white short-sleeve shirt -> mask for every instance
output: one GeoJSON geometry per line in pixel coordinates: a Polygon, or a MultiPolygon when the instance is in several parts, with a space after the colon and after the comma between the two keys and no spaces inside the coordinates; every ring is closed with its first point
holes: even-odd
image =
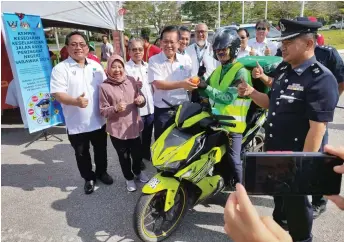
{"type": "MultiPolygon", "coordinates": [[[[173,63],[169,62],[169,61],[164,52],[158,54],[153,56],[149,59],[148,76],[149,83],[153,83],[155,80],[166,81],[180,81],[191,77],[191,73],[192,67],[191,60],[189,56],[176,53],[176,58],[173,63]]],[[[161,108],[168,108],[169,106],[162,101],[163,98],[167,101],[174,105],[176,105],[189,100],[189,98],[186,90],[182,88],[173,90],[165,90],[157,89],[153,84],[154,90],[153,96],[154,102],[154,106],[161,108]]]]}
{"type": "Polygon", "coordinates": [[[86,108],[82,108],[75,106],[62,104],[63,113],[65,118],[66,126],[69,134],[75,134],[89,132],[99,129],[105,124],[105,119],[100,115],[99,106],[99,86],[107,77],[101,65],[95,61],[86,58],[87,63],[83,69],[81,66],[70,57],[66,60],[60,63],[53,68],[51,76],[50,89],[51,93],[55,93],[60,92],[65,93],[74,98],[76,98],[85,93],[85,96],[88,100],[88,105],[86,108]]]}
{"type": "Polygon", "coordinates": [[[249,56],[250,48],[248,45],[243,51],[240,47],[240,49],[237,57],[237,59],[244,57],[249,56]]]}
{"type": "Polygon", "coordinates": [[[146,100],[146,105],[143,107],[139,109],[140,115],[141,116],[143,116],[154,113],[154,104],[151,85],[148,80],[148,63],[142,61],[142,64],[139,65],[134,63],[134,61],[130,59],[125,65],[125,69],[128,76],[132,76],[135,80],[139,79],[142,83],[142,87],[141,90],[146,100]]]}
{"type": "Polygon", "coordinates": [[[256,52],[256,55],[259,56],[265,56],[265,54],[264,54],[266,46],[271,50],[271,55],[274,56],[276,55],[278,47],[278,43],[276,42],[271,41],[266,38],[265,39],[263,42],[259,43],[257,42],[256,38],[253,38],[248,40],[248,46],[253,48],[256,52]]]}

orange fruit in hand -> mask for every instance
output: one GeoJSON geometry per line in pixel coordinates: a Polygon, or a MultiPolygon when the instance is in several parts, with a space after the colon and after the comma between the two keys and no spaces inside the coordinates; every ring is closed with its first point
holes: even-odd
{"type": "Polygon", "coordinates": [[[193,77],[192,76],[191,81],[192,83],[198,85],[200,82],[200,78],[197,76],[193,77]]]}

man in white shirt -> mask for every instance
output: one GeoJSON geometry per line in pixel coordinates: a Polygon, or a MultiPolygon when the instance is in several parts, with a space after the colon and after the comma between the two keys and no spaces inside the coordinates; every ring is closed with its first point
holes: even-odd
{"type": "Polygon", "coordinates": [[[191,57],[192,63],[192,71],[191,76],[197,76],[199,67],[203,64],[206,69],[206,73],[204,74],[204,78],[207,79],[220,63],[213,57],[214,55],[211,43],[207,42],[208,34],[208,28],[206,24],[202,23],[195,26],[195,35],[196,43],[189,46],[186,50],[187,54],[191,57]]]}
{"type": "Polygon", "coordinates": [[[177,53],[179,46],[180,35],[177,26],[166,26],[161,34],[161,44],[162,52],[149,58],[148,78],[149,82],[153,84],[154,90],[153,96],[154,102],[154,135],[156,140],[173,121],[169,113],[171,109],[162,99],[164,99],[174,105],[176,105],[189,100],[187,90],[191,91],[197,88],[197,84],[193,84],[191,80],[191,73],[192,65],[191,67],[190,59],[181,54],[177,53]]]}
{"type": "Polygon", "coordinates": [[[57,100],[61,103],[65,119],[68,137],[71,144],[75,151],[76,160],[81,175],[85,180],[84,192],[87,194],[93,193],[96,179],[97,178],[105,184],[113,184],[113,178],[107,174],[107,134],[105,130],[105,119],[101,117],[99,109],[99,86],[106,78],[103,68],[100,64],[86,57],[88,53],[88,44],[86,36],[80,32],[74,31],[66,36],[66,46],[69,54],[69,58],[55,66],[52,71],[50,84],[51,92],[57,100]],[[92,165],[90,153],[89,154],[90,142],[93,146],[94,154],[94,160],[96,167],[96,171],[92,172],[92,165]]]}
{"type": "Polygon", "coordinates": [[[189,45],[190,44],[191,34],[190,30],[186,27],[184,26],[180,26],[182,27],[179,27],[180,38],[179,43],[178,53],[184,55],[186,54],[186,49],[189,45]]]}
{"type": "Polygon", "coordinates": [[[13,79],[10,83],[8,87],[7,92],[5,103],[14,107],[18,107],[20,111],[22,120],[24,125],[24,128],[28,128],[28,125],[25,113],[25,111],[22,107],[21,109],[20,106],[18,99],[17,90],[15,84],[15,80],[13,79]]]}
{"type": "Polygon", "coordinates": [[[275,56],[277,52],[278,47],[278,43],[277,42],[273,42],[267,39],[266,37],[270,30],[270,25],[268,21],[266,20],[259,20],[256,24],[255,29],[256,27],[256,38],[250,39],[248,42],[249,47],[251,48],[250,53],[250,55],[262,56],[266,56],[270,55],[275,56]]]}
{"type": "Polygon", "coordinates": [[[146,101],[146,105],[139,109],[140,115],[144,123],[144,128],[141,135],[142,147],[142,152],[143,158],[149,161],[151,158],[150,148],[152,140],[152,135],[154,119],[154,105],[151,85],[148,80],[148,63],[143,61],[144,45],[144,41],[140,38],[131,38],[128,47],[130,59],[125,65],[125,69],[128,75],[133,77],[140,83],[141,87],[141,91],[144,96],[146,101]]]}
{"type": "Polygon", "coordinates": [[[237,32],[240,38],[241,44],[240,49],[238,54],[237,59],[247,56],[249,56],[250,49],[248,45],[249,33],[246,28],[239,28],[237,32]]]}
{"type": "Polygon", "coordinates": [[[101,47],[101,61],[103,62],[107,62],[108,59],[114,52],[113,46],[108,42],[108,38],[105,34],[102,38],[103,42],[103,45],[101,47]]]}

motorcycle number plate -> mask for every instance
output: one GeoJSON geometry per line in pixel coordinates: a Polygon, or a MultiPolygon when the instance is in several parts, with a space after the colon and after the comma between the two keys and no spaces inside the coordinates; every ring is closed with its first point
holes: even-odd
{"type": "Polygon", "coordinates": [[[155,189],[158,184],[160,183],[160,179],[159,181],[157,178],[153,177],[148,183],[149,186],[153,189],[155,189]]]}

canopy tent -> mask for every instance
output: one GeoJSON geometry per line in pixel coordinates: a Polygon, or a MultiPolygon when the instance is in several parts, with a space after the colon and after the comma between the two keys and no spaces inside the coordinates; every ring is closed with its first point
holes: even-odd
{"type": "MultiPolygon", "coordinates": [[[[119,37],[114,41],[115,49],[119,50],[122,53],[124,53],[123,34],[119,34],[118,31],[124,31],[124,26],[123,15],[125,11],[122,8],[122,2],[118,1],[98,1],[51,1],[47,2],[39,1],[3,1],[1,4],[1,13],[21,13],[29,15],[36,15],[41,17],[43,26],[45,28],[52,27],[71,28],[87,30],[95,32],[106,33],[110,30],[119,37]]],[[[9,64],[3,61],[3,57],[8,59],[7,54],[2,54],[2,66],[1,110],[11,107],[5,104],[5,99],[8,85],[12,79],[12,72],[9,64]],[[6,72],[9,76],[5,76],[6,72]]],[[[5,39],[3,36],[4,32],[2,30],[1,46],[1,50],[4,51],[5,47],[4,43],[5,39]]],[[[55,34],[58,50],[59,46],[56,30],[55,34]]]]}
{"type": "Polygon", "coordinates": [[[97,32],[108,29],[113,30],[117,30],[124,31],[124,26],[122,6],[122,2],[118,1],[114,2],[101,1],[49,1],[45,2],[41,1],[12,1],[10,2],[2,2],[1,11],[4,13],[22,13],[26,14],[37,15],[41,17],[44,27],[62,27],[77,28],[94,31],[97,30],[97,32]]]}

